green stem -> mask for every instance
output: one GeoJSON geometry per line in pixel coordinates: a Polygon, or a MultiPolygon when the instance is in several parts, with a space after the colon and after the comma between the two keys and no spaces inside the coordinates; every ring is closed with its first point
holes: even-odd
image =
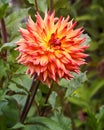
{"type": "Polygon", "coordinates": [[[34,0],[36,8],[36,12],[39,12],[38,7],[38,5],[37,0],[34,0]]]}
{"type": "Polygon", "coordinates": [[[22,113],[20,117],[20,122],[23,123],[24,123],[24,121],[28,113],[33,102],[35,96],[37,92],[40,82],[41,81],[37,81],[34,85],[34,79],[38,76],[35,74],[33,78],[32,85],[31,83],[30,93],[27,98],[26,101],[26,102],[23,109],[22,113]],[[30,96],[30,94],[31,94],[31,95],[30,96]]]}
{"type": "Polygon", "coordinates": [[[52,13],[53,7],[53,0],[50,0],[50,15],[52,13]]]}
{"type": "MultiPolygon", "coordinates": [[[[48,93],[46,97],[45,103],[43,104],[47,104],[48,102],[48,100],[52,91],[53,87],[53,81],[52,83],[48,93]]],[[[40,115],[40,116],[44,116],[46,110],[44,109],[47,107],[44,107],[41,112],[40,115]]]]}
{"type": "MultiPolygon", "coordinates": [[[[4,19],[3,17],[0,22],[1,22],[1,34],[3,43],[7,43],[7,33],[4,19]]],[[[6,50],[2,52],[2,57],[5,61],[6,60],[7,52],[6,50]]]]}
{"type": "Polygon", "coordinates": [[[5,23],[4,18],[2,18],[1,21],[1,32],[3,43],[6,43],[7,41],[7,35],[5,23]]]}

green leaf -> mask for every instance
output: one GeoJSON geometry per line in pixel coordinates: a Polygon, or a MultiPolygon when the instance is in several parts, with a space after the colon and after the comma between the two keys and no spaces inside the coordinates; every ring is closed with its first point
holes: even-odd
{"type": "Polygon", "coordinates": [[[55,112],[53,117],[52,118],[53,120],[57,122],[57,125],[58,123],[60,127],[64,130],[72,130],[72,127],[70,118],[66,117],[60,112],[55,112]]]}
{"type": "Polygon", "coordinates": [[[58,123],[53,120],[45,117],[34,117],[29,119],[25,122],[28,124],[28,123],[39,124],[45,127],[50,129],[51,130],[64,130],[60,128],[59,124],[56,124],[58,123]]]}
{"type": "Polygon", "coordinates": [[[26,71],[26,67],[22,65],[20,65],[18,69],[17,69],[15,73],[16,75],[20,74],[24,74],[26,71]]]}
{"type": "Polygon", "coordinates": [[[6,28],[9,35],[9,41],[12,41],[19,36],[19,30],[18,32],[19,28],[20,27],[22,26],[20,25],[27,21],[28,11],[30,9],[27,8],[25,9],[20,9],[17,11],[15,11],[6,17],[5,21],[6,23],[6,28]]]}
{"type": "Polygon", "coordinates": [[[1,0],[0,1],[0,19],[2,19],[5,15],[8,7],[8,3],[6,3],[5,0],[4,1],[4,2],[1,2],[1,0]]]}
{"type": "Polygon", "coordinates": [[[34,4],[34,0],[29,0],[27,1],[31,4],[34,4]]]}
{"type": "Polygon", "coordinates": [[[92,16],[90,15],[85,14],[87,15],[83,15],[76,18],[77,21],[83,21],[92,20],[96,19],[92,16]]]}
{"type": "Polygon", "coordinates": [[[96,94],[100,88],[104,86],[104,80],[98,79],[96,79],[90,87],[88,91],[88,96],[90,99],[93,95],[94,97],[94,94],[96,94]]]}
{"type": "Polygon", "coordinates": [[[6,94],[8,90],[6,89],[0,89],[0,99],[1,101],[5,99],[6,94]]]}
{"type": "MultiPolygon", "coordinates": [[[[18,25],[22,20],[26,18],[26,16],[28,16],[28,8],[27,9],[21,9],[12,13],[6,17],[6,27],[7,27],[7,29],[10,29],[12,27],[12,29],[13,29],[13,27],[17,27],[15,25],[18,25]]],[[[16,28],[15,28],[16,29],[16,28]]],[[[13,30],[12,31],[13,31],[13,30]]]]}
{"type": "Polygon", "coordinates": [[[57,93],[53,91],[50,96],[49,99],[50,100],[48,100],[54,110],[56,103],[56,101],[57,93]]]}
{"type": "Polygon", "coordinates": [[[1,109],[5,118],[6,124],[8,128],[9,126],[9,128],[16,124],[19,120],[19,115],[18,110],[17,103],[12,97],[8,97],[7,100],[8,100],[8,104],[2,107],[2,109],[1,109]]]}
{"type": "Polygon", "coordinates": [[[98,130],[97,127],[98,129],[98,125],[97,121],[96,116],[92,111],[91,109],[88,113],[87,122],[88,126],[92,127],[91,128],[91,130],[96,130],[94,129],[98,130]]]}
{"type": "Polygon", "coordinates": [[[23,127],[23,130],[51,130],[41,125],[39,125],[33,124],[35,125],[31,124],[33,125],[26,125],[24,129],[23,127]]]}
{"type": "Polygon", "coordinates": [[[90,44],[90,48],[89,46],[88,50],[93,51],[98,49],[99,48],[99,44],[95,41],[91,41],[90,44]]]}
{"type": "Polygon", "coordinates": [[[18,123],[14,125],[11,129],[14,129],[12,130],[17,129],[15,130],[22,128],[26,126],[24,125],[19,122],[18,123]]]}
{"type": "Polygon", "coordinates": [[[46,0],[38,0],[38,3],[40,11],[42,11],[44,13],[46,10],[47,12],[47,4],[46,0]]]}
{"type": "Polygon", "coordinates": [[[8,102],[6,99],[5,100],[7,90],[0,89],[0,130],[6,130],[7,126],[6,128],[6,120],[2,111],[2,108],[6,106],[7,106],[8,102]]]}
{"type": "Polygon", "coordinates": [[[32,77],[31,79],[29,75],[18,75],[20,76],[16,75],[10,80],[13,80],[11,81],[17,85],[17,87],[18,87],[26,91],[27,93],[28,91],[29,87],[30,88],[32,81],[32,77]]]}
{"type": "Polygon", "coordinates": [[[71,96],[73,97],[69,97],[68,100],[68,101],[81,107],[83,107],[89,109],[90,107],[87,101],[80,97],[76,96],[71,96]]]}
{"type": "Polygon", "coordinates": [[[51,119],[44,117],[36,117],[28,118],[28,119],[25,123],[29,124],[28,123],[38,124],[39,126],[39,124],[47,128],[49,128],[49,130],[71,130],[70,127],[71,123],[70,119],[65,117],[61,115],[59,115],[57,116],[52,119],[51,119]]]}
{"type": "Polygon", "coordinates": [[[99,113],[95,116],[97,117],[97,121],[100,122],[104,120],[104,105],[102,105],[99,110],[99,113]]]}
{"type": "Polygon", "coordinates": [[[11,0],[0,0],[0,5],[4,4],[9,2],[11,0]]]}
{"type": "Polygon", "coordinates": [[[103,124],[104,120],[104,105],[102,105],[99,110],[99,112],[96,116],[97,121],[98,125],[98,130],[103,130],[104,126],[104,122],[103,124]]]}
{"type": "Polygon", "coordinates": [[[4,50],[5,49],[11,49],[15,47],[16,47],[16,41],[21,37],[17,38],[14,40],[8,43],[3,44],[0,49],[0,51],[4,50]]]}
{"type": "Polygon", "coordinates": [[[66,97],[70,96],[80,85],[81,87],[81,84],[87,80],[86,73],[85,71],[84,73],[76,74],[75,73],[75,77],[71,80],[67,80],[63,79],[60,81],[60,85],[66,88],[67,88],[65,96],[66,97]]]}
{"type": "Polygon", "coordinates": [[[6,76],[6,69],[7,69],[3,60],[1,58],[0,60],[0,79],[4,76],[6,76]]]}
{"type": "Polygon", "coordinates": [[[27,93],[27,91],[22,88],[22,90],[20,86],[19,88],[15,83],[10,82],[9,86],[7,87],[14,92],[18,93],[22,95],[26,95],[27,93]]]}
{"type": "Polygon", "coordinates": [[[91,41],[91,39],[88,34],[82,34],[81,36],[83,39],[83,37],[87,39],[80,45],[89,45],[89,44],[91,41]]]}
{"type": "Polygon", "coordinates": [[[55,1],[54,2],[54,6],[55,10],[57,10],[61,8],[66,8],[70,6],[67,4],[69,4],[67,0],[59,0],[61,1],[57,0],[55,1]]]}
{"type": "MultiPolygon", "coordinates": [[[[16,69],[18,65],[18,69],[20,65],[21,66],[22,65],[17,64],[17,59],[16,59],[18,56],[18,52],[16,51],[15,50],[13,46],[7,49],[8,54],[7,57],[7,61],[9,65],[12,69],[12,74],[13,74],[15,70],[14,71],[14,67],[16,69]]],[[[10,68],[9,70],[11,71],[10,68]]]]}
{"type": "MultiPolygon", "coordinates": [[[[39,10],[43,12],[43,14],[46,10],[47,12],[47,0],[38,0],[37,2],[39,10]]],[[[27,1],[31,4],[34,4],[35,6],[35,4],[34,0],[29,0],[27,1]]]]}
{"type": "Polygon", "coordinates": [[[5,117],[0,115],[0,130],[7,130],[6,121],[5,122],[5,117]]]}
{"type": "Polygon", "coordinates": [[[0,116],[3,115],[2,108],[8,104],[9,103],[5,100],[0,100],[0,116]]]}

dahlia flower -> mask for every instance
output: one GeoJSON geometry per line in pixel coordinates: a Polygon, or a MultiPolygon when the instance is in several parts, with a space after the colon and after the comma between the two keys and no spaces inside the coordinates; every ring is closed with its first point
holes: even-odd
{"type": "Polygon", "coordinates": [[[46,12],[45,15],[44,19],[43,19],[38,12],[36,15],[36,22],[35,22],[29,17],[26,25],[26,29],[20,28],[20,32],[22,36],[22,37],[17,43],[18,47],[16,48],[20,53],[18,57],[18,62],[28,67],[27,68],[26,74],[30,74],[31,78],[36,72],[37,74],[37,78],[42,82],[48,84],[49,87],[52,80],[58,83],[59,79],[61,78],[70,79],[74,76],[70,73],[73,72],[79,73],[80,71],[79,65],[85,64],[85,60],[84,59],[87,55],[83,53],[88,46],[87,46],[82,43],[86,40],[85,36],[83,39],[81,36],[83,32],[83,28],[74,29],[76,25],[76,22],[73,22],[73,19],[69,21],[70,17],[68,16],[66,19],[61,16],[60,18],[55,17],[55,11],[51,14],[46,12]]]}

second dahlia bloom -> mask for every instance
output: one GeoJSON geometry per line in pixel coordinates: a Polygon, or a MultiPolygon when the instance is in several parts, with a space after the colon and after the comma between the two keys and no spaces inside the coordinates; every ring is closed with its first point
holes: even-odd
{"type": "Polygon", "coordinates": [[[22,37],[17,43],[18,46],[17,49],[20,53],[18,58],[18,62],[26,66],[27,66],[27,71],[26,73],[31,75],[31,78],[36,72],[39,80],[50,85],[50,82],[53,81],[58,82],[59,78],[63,78],[68,79],[73,78],[73,77],[70,72],[74,72],[79,73],[79,66],[83,64],[85,64],[84,59],[87,55],[83,53],[84,51],[88,46],[82,44],[85,40],[87,38],[82,38],[81,35],[83,33],[83,29],[82,28],[74,29],[76,25],[76,22],[73,23],[73,19],[69,21],[69,16],[65,19],[62,17],[59,18],[55,17],[54,11],[51,15],[48,11],[48,13],[45,13],[45,16],[43,20],[39,13],[36,14],[36,22],[34,22],[30,16],[26,25],[26,29],[20,28],[20,30],[22,37]]]}

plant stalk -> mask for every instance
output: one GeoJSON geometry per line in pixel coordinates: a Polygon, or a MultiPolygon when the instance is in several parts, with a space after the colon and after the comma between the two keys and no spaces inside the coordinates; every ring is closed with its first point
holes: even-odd
{"type": "Polygon", "coordinates": [[[23,109],[22,113],[20,117],[20,122],[23,123],[24,123],[24,121],[28,113],[33,102],[35,96],[37,92],[40,82],[41,81],[36,81],[38,82],[34,83],[34,79],[38,76],[37,75],[36,73],[33,78],[32,85],[31,83],[30,93],[27,98],[26,101],[26,102],[23,109]]]}
{"type": "MultiPolygon", "coordinates": [[[[6,43],[7,43],[7,33],[4,19],[3,17],[0,22],[1,22],[1,33],[3,44],[6,43]]],[[[5,61],[6,60],[7,52],[5,49],[2,53],[2,57],[5,61]]]]}
{"type": "MultiPolygon", "coordinates": [[[[48,102],[48,100],[52,91],[53,87],[53,81],[52,83],[48,93],[46,97],[45,103],[43,104],[47,104],[48,102]]],[[[44,107],[41,112],[40,115],[40,116],[44,116],[46,109],[45,111],[45,107],[44,107]]]]}
{"type": "Polygon", "coordinates": [[[4,18],[2,18],[1,21],[1,32],[3,43],[6,43],[7,41],[7,33],[5,23],[4,18]]]}
{"type": "Polygon", "coordinates": [[[36,8],[36,12],[39,12],[38,7],[38,5],[37,0],[34,0],[36,8]]]}
{"type": "Polygon", "coordinates": [[[53,0],[50,0],[50,15],[52,13],[53,7],[53,0]]]}

